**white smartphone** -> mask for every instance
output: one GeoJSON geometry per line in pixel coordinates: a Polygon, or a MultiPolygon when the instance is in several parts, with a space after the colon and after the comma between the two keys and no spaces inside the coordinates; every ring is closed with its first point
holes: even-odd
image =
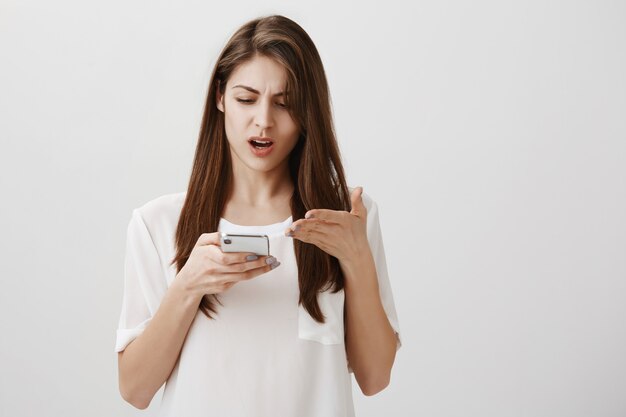
{"type": "Polygon", "coordinates": [[[249,234],[230,234],[222,232],[220,238],[221,250],[224,252],[249,252],[264,256],[269,256],[270,252],[269,239],[267,235],[249,234]]]}

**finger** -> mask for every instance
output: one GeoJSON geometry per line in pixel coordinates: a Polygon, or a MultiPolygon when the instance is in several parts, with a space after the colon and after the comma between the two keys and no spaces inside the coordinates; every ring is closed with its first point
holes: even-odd
{"type": "Polygon", "coordinates": [[[230,281],[223,284],[223,290],[227,290],[231,288],[231,287],[237,283],[236,281],[230,281]]]}
{"type": "Polygon", "coordinates": [[[298,236],[293,236],[294,239],[297,239],[303,242],[314,245],[325,252],[332,255],[333,249],[327,242],[332,242],[332,237],[323,233],[319,231],[310,231],[312,232],[303,233],[298,236]]]}
{"type": "Polygon", "coordinates": [[[311,218],[321,219],[336,223],[340,223],[347,212],[343,211],[336,210],[322,209],[313,209],[305,212],[305,219],[313,219],[311,218]]]}
{"type": "Polygon", "coordinates": [[[220,232],[215,232],[211,233],[204,233],[200,235],[195,245],[195,246],[216,245],[220,246],[220,232]]]}
{"type": "Polygon", "coordinates": [[[223,252],[221,247],[214,245],[210,245],[205,247],[208,254],[208,258],[215,263],[221,265],[231,265],[245,263],[258,260],[262,258],[268,258],[268,256],[260,256],[250,252],[223,252]]]}
{"type": "Polygon", "coordinates": [[[330,235],[337,232],[342,228],[341,224],[332,222],[322,219],[315,219],[300,219],[293,223],[289,228],[284,231],[285,236],[293,237],[295,233],[304,231],[313,230],[319,230],[326,234],[330,235]]]}
{"type": "Polygon", "coordinates": [[[277,260],[276,261],[268,265],[268,264],[265,265],[245,272],[239,275],[243,275],[243,279],[246,280],[251,279],[255,277],[268,272],[276,268],[282,264],[277,260]]]}
{"type": "Polygon", "coordinates": [[[268,264],[266,260],[261,260],[250,262],[249,265],[243,264],[237,264],[224,267],[224,272],[219,273],[219,271],[213,274],[221,281],[233,281],[240,282],[238,281],[248,280],[270,271],[278,267],[281,263],[271,256],[275,262],[268,264]]]}
{"type": "Polygon", "coordinates": [[[352,209],[351,209],[350,213],[357,216],[357,217],[361,217],[366,214],[366,209],[362,199],[363,187],[359,187],[354,188],[351,194],[351,205],[352,209]]]}
{"type": "Polygon", "coordinates": [[[262,260],[268,258],[269,256],[262,255],[258,255],[252,252],[224,252],[219,248],[215,247],[221,252],[221,256],[216,250],[214,253],[218,253],[217,258],[217,262],[223,265],[244,264],[250,263],[252,261],[262,260]]]}
{"type": "Polygon", "coordinates": [[[289,236],[296,239],[309,243],[317,244],[331,239],[336,233],[330,227],[335,227],[340,228],[340,225],[327,225],[323,228],[319,228],[315,229],[311,227],[305,228],[299,228],[289,236]]]}
{"type": "Polygon", "coordinates": [[[278,261],[275,257],[271,256],[263,256],[257,260],[218,266],[214,269],[217,271],[224,274],[234,274],[243,273],[253,269],[264,268],[270,266],[278,261]]]}

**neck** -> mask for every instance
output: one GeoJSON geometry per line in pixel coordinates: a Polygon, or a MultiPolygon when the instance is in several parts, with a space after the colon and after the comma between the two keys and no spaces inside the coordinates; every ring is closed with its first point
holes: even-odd
{"type": "Polygon", "coordinates": [[[228,200],[231,203],[253,207],[262,207],[270,205],[278,200],[284,200],[289,201],[293,193],[294,186],[289,173],[288,162],[286,159],[282,164],[269,171],[261,171],[253,170],[242,164],[232,163],[232,174],[231,190],[228,200]]]}

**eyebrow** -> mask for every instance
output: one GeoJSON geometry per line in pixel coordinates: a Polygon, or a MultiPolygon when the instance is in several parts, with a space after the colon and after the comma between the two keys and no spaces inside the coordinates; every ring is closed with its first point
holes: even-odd
{"type": "MultiPolygon", "coordinates": [[[[234,85],[236,86],[232,87],[233,89],[238,87],[243,88],[251,92],[256,94],[260,94],[260,92],[256,90],[251,87],[243,85],[234,85]]],[[[276,94],[274,94],[274,97],[281,96],[285,95],[284,94],[284,92],[280,92],[276,94]]]]}

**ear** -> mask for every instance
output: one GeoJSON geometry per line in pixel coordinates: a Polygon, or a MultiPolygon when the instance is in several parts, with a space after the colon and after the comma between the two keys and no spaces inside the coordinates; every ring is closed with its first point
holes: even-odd
{"type": "Polygon", "coordinates": [[[224,98],[222,94],[220,93],[219,88],[219,83],[216,89],[216,105],[219,111],[224,112],[224,105],[223,100],[224,98]]]}

